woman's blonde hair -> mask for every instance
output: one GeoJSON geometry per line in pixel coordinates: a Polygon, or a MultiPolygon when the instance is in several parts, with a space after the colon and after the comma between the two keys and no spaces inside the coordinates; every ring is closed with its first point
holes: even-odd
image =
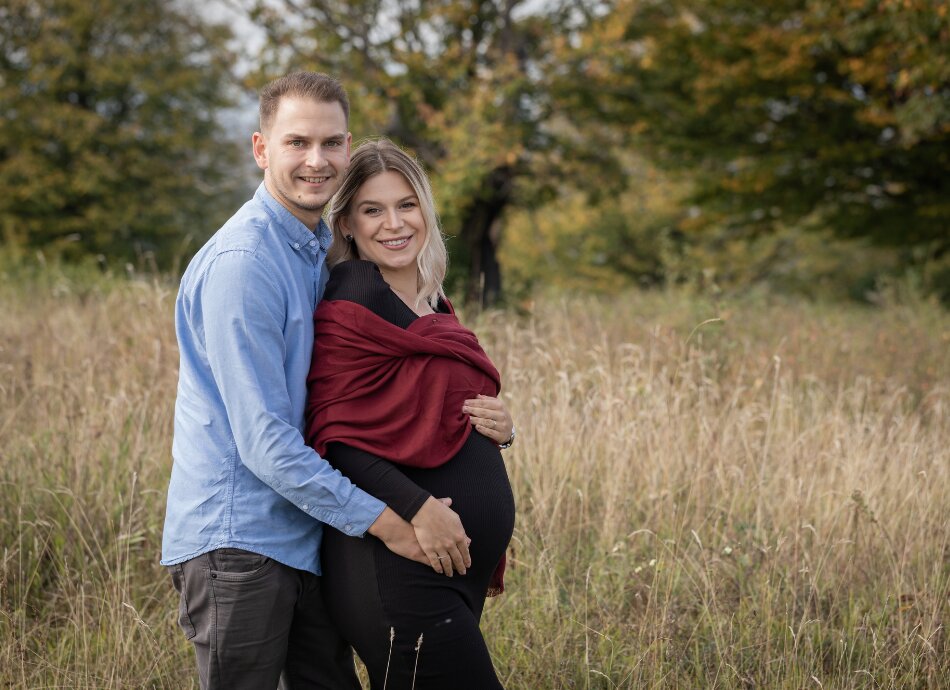
{"type": "Polygon", "coordinates": [[[447,270],[447,254],[428,178],[418,161],[388,139],[380,138],[363,142],[355,150],[340,187],[331,202],[328,220],[333,236],[333,242],[328,252],[327,263],[331,268],[341,262],[360,258],[355,243],[346,239],[341,221],[349,215],[353,201],[358,191],[367,180],[381,173],[392,171],[400,173],[412,188],[419,202],[426,228],[426,238],[417,257],[417,285],[419,300],[425,300],[433,309],[437,308],[439,298],[444,296],[442,284],[447,270]]]}

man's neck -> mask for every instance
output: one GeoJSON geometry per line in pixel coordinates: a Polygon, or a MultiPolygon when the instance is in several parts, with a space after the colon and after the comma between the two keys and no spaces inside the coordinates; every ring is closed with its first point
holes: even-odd
{"type": "Polygon", "coordinates": [[[323,208],[314,211],[302,217],[300,211],[290,208],[284,201],[281,195],[277,194],[271,186],[269,178],[265,174],[264,183],[265,187],[272,198],[292,215],[296,218],[313,233],[316,234],[316,230],[320,223],[322,216],[323,208]]]}

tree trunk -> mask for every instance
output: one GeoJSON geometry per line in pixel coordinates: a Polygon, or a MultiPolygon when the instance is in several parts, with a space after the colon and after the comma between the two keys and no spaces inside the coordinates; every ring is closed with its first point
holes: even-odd
{"type": "Polygon", "coordinates": [[[501,274],[497,256],[497,250],[500,238],[500,221],[504,210],[510,201],[513,183],[513,171],[508,165],[493,169],[483,181],[481,192],[473,201],[464,214],[461,228],[460,237],[467,250],[469,267],[466,285],[466,302],[488,307],[495,305],[502,296],[501,274]]]}

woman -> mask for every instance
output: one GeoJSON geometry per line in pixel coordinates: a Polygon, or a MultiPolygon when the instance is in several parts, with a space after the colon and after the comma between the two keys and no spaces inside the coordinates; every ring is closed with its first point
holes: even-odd
{"type": "Polygon", "coordinates": [[[327,259],[332,269],[324,298],[315,315],[315,357],[309,380],[308,439],[331,463],[363,489],[378,497],[414,525],[429,566],[397,556],[375,538],[352,538],[332,529],[325,532],[323,546],[323,592],[335,623],[366,664],[373,689],[432,688],[501,688],[478,625],[486,595],[501,592],[504,555],[514,524],[514,499],[499,448],[509,446],[515,434],[507,411],[497,398],[499,375],[471,332],[460,325],[442,291],[447,259],[428,181],[418,163],[388,140],[366,142],[355,151],[329,216],[335,240],[327,259]],[[461,520],[454,539],[436,537],[439,522],[461,520]],[[434,497],[449,497],[454,512],[434,497]]]}

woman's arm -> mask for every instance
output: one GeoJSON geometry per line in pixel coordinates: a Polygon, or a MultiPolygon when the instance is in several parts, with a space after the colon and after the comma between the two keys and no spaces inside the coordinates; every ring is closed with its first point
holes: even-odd
{"type": "Polygon", "coordinates": [[[385,503],[407,522],[411,522],[418,511],[431,495],[409,479],[391,462],[370,453],[339,442],[330,442],[327,448],[326,458],[330,464],[363,490],[385,503]]]}

